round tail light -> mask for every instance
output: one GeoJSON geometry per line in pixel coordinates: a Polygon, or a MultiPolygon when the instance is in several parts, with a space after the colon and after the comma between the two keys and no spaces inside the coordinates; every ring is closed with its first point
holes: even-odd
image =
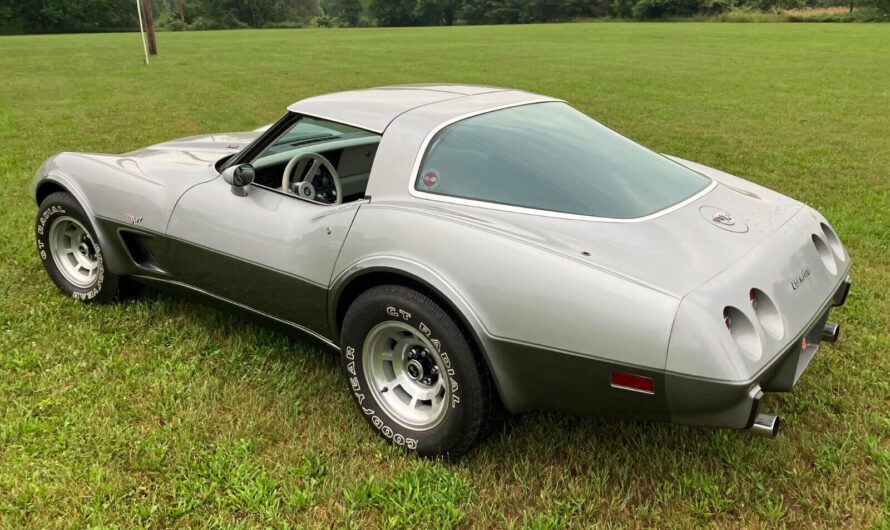
{"type": "Polygon", "coordinates": [[[763,352],[763,348],[759,334],[752,321],[741,311],[737,308],[732,306],[726,306],[723,311],[724,323],[733,339],[736,343],[741,353],[748,358],[754,361],[759,360],[763,352]]]}

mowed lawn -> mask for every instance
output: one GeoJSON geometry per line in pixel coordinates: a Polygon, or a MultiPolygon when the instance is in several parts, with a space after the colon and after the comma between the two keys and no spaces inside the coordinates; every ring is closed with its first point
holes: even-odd
{"type": "Polygon", "coordinates": [[[0,250],[0,525],[7,527],[277,527],[536,528],[742,526],[890,528],[890,25],[770,25],[606,23],[510,27],[338,30],[283,30],[158,34],[160,55],[144,68],[137,34],[0,37],[0,250]],[[337,354],[230,313],[150,290],[140,299],[110,306],[86,306],[58,294],[37,260],[32,227],[36,211],[26,187],[41,160],[60,150],[122,152],[166,139],[206,132],[251,129],[275,120],[295,100],[327,91],[430,80],[514,86],[564,98],[604,123],[659,150],[719,167],[805,201],[829,217],[853,256],[854,289],[846,307],[833,313],[844,329],[841,343],[823,348],[792,394],[770,395],[764,407],[786,418],[785,429],[776,441],[744,433],[551,414],[532,414],[510,420],[507,428],[457,464],[421,460],[385,445],[359,417],[340,377],[337,354]]]}

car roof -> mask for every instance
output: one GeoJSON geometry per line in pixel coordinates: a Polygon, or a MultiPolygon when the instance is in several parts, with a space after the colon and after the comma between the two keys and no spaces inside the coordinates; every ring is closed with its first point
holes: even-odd
{"type": "Polygon", "coordinates": [[[496,97],[496,93],[503,93],[506,100],[518,91],[510,89],[478,85],[448,84],[413,84],[378,87],[340,92],[307,98],[296,102],[287,108],[291,112],[342,123],[381,134],[395,118],[410,111],[445,101],[484,95],[496,97]]]}

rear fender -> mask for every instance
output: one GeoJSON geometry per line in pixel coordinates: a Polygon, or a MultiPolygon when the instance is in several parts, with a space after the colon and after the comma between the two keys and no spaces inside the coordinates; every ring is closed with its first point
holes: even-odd
{"type": "Polygon", "coordinates": [[[339,342],[340,328],[338,320],[340,298],[349,285],[365,276],[376,273],[383,273],[399,276],[422,286],[433,293],[460,322],[463,327],[469,332],[474,343],[481,350],[481,354],[500,392],[502,383],[497,378],[498,371],[493,369],[488,353],[494,345],[489,344],[488,334],[476,313],[463,297],[443,278],[431,268],[419,262],[398,256],[383,255],[368,257],[346,267],[338,273],[331,283],[327,304],[330,329],[334,331],[333,341],[339,342]]]}

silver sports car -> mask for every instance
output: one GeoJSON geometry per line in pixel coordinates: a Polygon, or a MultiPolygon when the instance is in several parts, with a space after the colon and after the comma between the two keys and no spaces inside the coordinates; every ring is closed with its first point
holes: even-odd
{"type": "Polygon", "coordinates": [[[850,257],[829,222],[814,209],[773,191],[709,167],[647,150],[557,99],[511,89],[447,84],[382,87],[317,96],[294,103],[277,123],[252,132],[199,136],[170,141],[121,155],[60,153],[44,162],[30,187],[39,209],[36,225],[38,253],[50,277],[65,294],[88,303],[112,301],[133,282],[172,287],[220,300],[306,332],[341,352],[343,373],[361,416],[387,440],[425,455],[462,455],[508,413],[554,409],[738,429],[775,436],[780,419],[759,409],[764,392],[790,392],[823,342],[837,340],[839,326],[828,321],[830,309],[843,304],[850,287],[850,257]]]}

